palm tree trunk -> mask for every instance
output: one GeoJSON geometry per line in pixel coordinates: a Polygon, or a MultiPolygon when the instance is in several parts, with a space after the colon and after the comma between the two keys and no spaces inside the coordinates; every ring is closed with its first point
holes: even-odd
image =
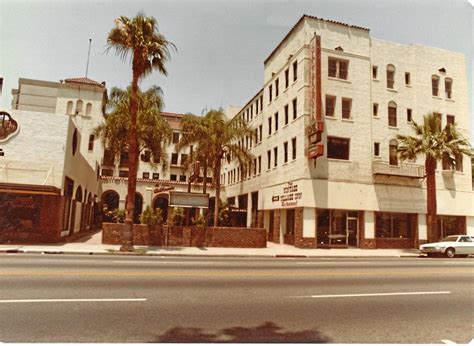
{"type": "Polygon", "coordinates": [[[133,251],[133,224],[135,201],[138,156],[137,129],[138,97],[138,84],[139,72],[134,60],[133,72],[132,89],[130,103],[130,118],[129,149],[129,162],[128,185],[126,216],[125,225],[122,238],[123,243],[119,251],[128,252],[133,251]]]}
{"type": "Polygon", "coordinates": [[[214,171],[215,187],[216,195],[215,199],[214,220],[214,227],[218,227],[218,218],[220,206],[220,172],[221,170],[220,159],[217,160],[217,163],[214,171]]]}
{"type": "Polygon", "coordinates": [[[204,161],[204,169],[203,167],[204,173],[204,178],[203,191],[204,195],[207,191],[207,172],[208,168],[207,163],[207,157],[204,161]]]}
{"type": "Polygon", "coordinates": [[[436,232],[437,228],[437,213],[436,190],[436,161],[432,156],[427,156],[425,160],[425,165],[427,180],[427,237],[428,242],[436,241],[437,236],[436,232]]]}

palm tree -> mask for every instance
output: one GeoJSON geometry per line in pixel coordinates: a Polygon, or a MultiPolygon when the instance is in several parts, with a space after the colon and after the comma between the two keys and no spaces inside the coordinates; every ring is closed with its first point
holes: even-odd
{"type": "Polygon", "coordinates": [[[204,162],[212,171],[216,195],[215,199],[214,220],[214,226],[218,226],[218,219],[220,204],[220,177],[223,158],[229,160],[234,157],[241,165],[245,165],[251,162],[253,155],[244,147],[238,145],[238,140],[247,136],[252,136],[253,130],[239,117],[228,120],[222,110],[218,110],[210,110],[202,117],[198,117],[190,115],[184,117],[182,131],[183,135],[178,145],[178,149],[195,142],[198,146],[197,151],[200,156],[208,158],[204,162]]]}
{"type": "Polygon", "coordinates": [[[131,19],[123,15],[115,20],[115,27],[109,32],[107,40],[108,47],[107,51],[113,48],[120,57],[125,61],[131,53],[132,73],[132,78],[130,104],[130,120],[129,143],[128,147],[130,160],[128,182],[127,211],[123,236],[123,244],[120,251],[133,251],[133,214],[136,185],[138,162],[137,123],[137,114],[139,109],[138,98],[138,84],[140,79],[148,75],[155,69],[167,76],[165,64],[169,59],[170,55],[169,49],[175,47],[172,43],[167,40],[163,35],[158,32],[156,19],[153,17],[147,17],[140,12],[136,17],[131,19]]]}
{"type": "Polygon", "coordinates": [[[452,167],[457,163],[462,162],[462,154],[472,156],[473,154],[468,141],[460,132],[455,124],[447,124],[442,130],[440,116],[436,113],[431,113],[424,116],[423,124],[419,124],[412,120],[411,126],[416,135],[414,136],[396,135],[399,141],[399,145],[397,151],[401,160],[415,160],[419,155],[424,155],[425,161],[425,176],[427,180],[427,220],[428,242],[435,241],[435,229],[437,222],[436,179],[436,170],[437,162],[440,161],[452,167]]]}

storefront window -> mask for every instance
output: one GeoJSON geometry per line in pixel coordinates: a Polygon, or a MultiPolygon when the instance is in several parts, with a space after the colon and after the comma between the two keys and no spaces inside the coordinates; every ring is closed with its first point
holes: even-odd
{"type": "Polygon", "coordinates": [[[358,229],[359,211],[317,209],[317,241],[318,245],[329,246],[358,246],[358,229]]]}
{"type": "Polygon", "coordinates": [[[330,214],[329,210],[325,209],[321,209],[317,211],[317,236],[318,244],[325,245],[329,245],[329,236],[330,224],[329,222],[330,218],[330,214]]]}
{"type": "Polygon", "coordinates": [[[381,238],[409,238],[413,237],[413,225],[412,218],[416,216],[411,214],[397,213],[376,213],[376,237],[381,238]]]}
{"type": "Polygon", "coordinates": [[[465,217],[459,216],[438,216],[437,220],[438,238],[441,239],[447,236],[452,235],[466,234],[465,229],[465,217]]]}

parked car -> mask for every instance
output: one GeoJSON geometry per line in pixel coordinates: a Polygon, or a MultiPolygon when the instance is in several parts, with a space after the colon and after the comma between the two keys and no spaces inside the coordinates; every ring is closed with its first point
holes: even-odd
{"type": "Polygon", "coordinates": [[[444,238],[438,242],[434,243],[430,243],[422,245],[419,248],[422,253],[432,256],[438,254],[443,254],[447,257],[452,258],[457,255],[461,256],[466,257],[470,255],[474,255],[474,237],[465,235],[452,235],[444,238]]]}

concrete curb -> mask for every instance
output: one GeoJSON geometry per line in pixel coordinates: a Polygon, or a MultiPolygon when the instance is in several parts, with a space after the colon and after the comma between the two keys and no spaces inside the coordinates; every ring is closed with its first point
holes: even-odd
{"type": "Polygon", "coordinates": [[[137,256],[184,257],[215,257],[228,258],[232,257],[237,258],[331,258],[335,259],[340,258],[414,258],[426,257],[418,254],[394,255],[328,255],[324,254],[318,255],[307,255],[275,254],[260,254],[256,255],[252,254],[189,254],[167,253],[127,253],[118,251],[106,251],[102,252],[94,251],[73,251],[69,250],[63,251],[59,250],[57,251],[10,249],[0,250],[0,253],[17,253],[40,254],[54,254],[61,255],[59,254],[72,255],[101,255],[124,256],[137,256]]]}

